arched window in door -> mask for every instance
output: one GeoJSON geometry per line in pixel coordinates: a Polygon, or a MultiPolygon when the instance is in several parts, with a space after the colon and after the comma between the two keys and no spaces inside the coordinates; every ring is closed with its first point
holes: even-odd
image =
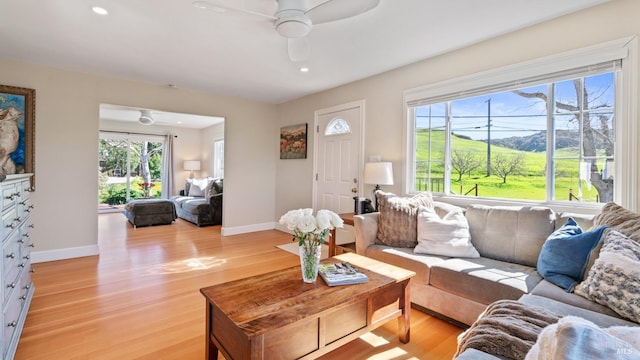
{"type": "Polygon", "coordinates": [[[351,129],[348,123],[345,119],[339,118],[335,118],[328,123],[326,127],[324,132],[325,136],[336,135],[347,134],[351,134],[351,129]]]}

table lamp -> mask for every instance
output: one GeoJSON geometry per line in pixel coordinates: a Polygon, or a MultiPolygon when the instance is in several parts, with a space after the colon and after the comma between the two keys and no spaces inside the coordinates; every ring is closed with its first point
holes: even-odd
{"type": "Polygon", "coordinates": [[[196,171],[200,170],[200,161],[196,160],[187,160],[189,161],[184,161],[183,166],[184,170],[190,171],[190,177],[192,180],[195,176],[194,171],[196,171]]]}
{"type": "Polygon", "coordinates": [[[393,177],[392,162],[373,162],[365,164],[364,175],[364,180],[365,184],[375,184],[375,187],[373,191],[373,197],[375,205],[375,211],[378,211],[378,203],[376,195],[376,191],[381,189],[380,185],[394,185],[393,177]]]}

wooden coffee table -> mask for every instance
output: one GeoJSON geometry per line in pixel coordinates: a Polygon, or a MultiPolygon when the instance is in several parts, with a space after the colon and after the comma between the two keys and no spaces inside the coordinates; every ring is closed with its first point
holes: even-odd
{"type": "Polygon", "coordinates": [[[351,253],[347,253],[322,261],[327,262],[346,261],[360,268],[369,278],[369,282],[362,284],[330,287],[319,277],[315,284],[304,284],[299,266],[200,289],[206,300],[206,359],[217,359],[219,350],[228,360],[277,358],[284,359],[310,359],[323,355],[345,344],[393,319],[398,318],[400,342],[407,343],[410,338],[410,313],[409,282],[414,272],[351,253]]]}

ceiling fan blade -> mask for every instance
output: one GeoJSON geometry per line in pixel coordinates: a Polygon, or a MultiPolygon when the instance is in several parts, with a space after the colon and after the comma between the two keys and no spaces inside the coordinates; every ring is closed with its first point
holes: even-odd
{"type": "Polygon", "coordinates": [[[289,57],[291,61],[295,62],[299,62],[306,61],[309,56],[310,50],[308,41],[306,37],[301,37],[297,38],[287,38],[287,48],[289,57]]]}
{"type": "Polygon", "coordinates": [[[271,15],[266,14],[250,10],[245,9],[238,7],[230,6],[219,2],[209,1],[195,1],[191,3],[196,8],[209,10],[220,13],[224,13],[228,11],[234,12],[238,12],[251,15],[261,17],[270,20],[275,20],[275,18],[271,15]]]}
{"type": "Polygon", "coordinates": [[[311,19],[313,24],[317,24],[335,21],[355,16],[364,13],[373,9],[379,5],[380,0],[351,0],[345,1],[333,0],[329,0],[307,11],[306,15],[311,19]]]}

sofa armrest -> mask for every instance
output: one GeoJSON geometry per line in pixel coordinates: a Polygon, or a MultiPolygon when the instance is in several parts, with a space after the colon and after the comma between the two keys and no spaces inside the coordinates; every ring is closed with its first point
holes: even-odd
{"type": "Polygon", "coordinates": [[[209,196],[209,204],[214,208],[221,208],[222,206],[222,201],[223,197],[222,196],[223,194],[221,193],[217,193],[219,194],[214,194],[209,196]]]}
{"type": "Polygon", "coordinates": [[[356,246],[356,252],[359,254],[364,255],[367,248],[375,243],[377,236],[378,228],[379,212],[359,215],[354,215],[354,223],[356,246]]]}

